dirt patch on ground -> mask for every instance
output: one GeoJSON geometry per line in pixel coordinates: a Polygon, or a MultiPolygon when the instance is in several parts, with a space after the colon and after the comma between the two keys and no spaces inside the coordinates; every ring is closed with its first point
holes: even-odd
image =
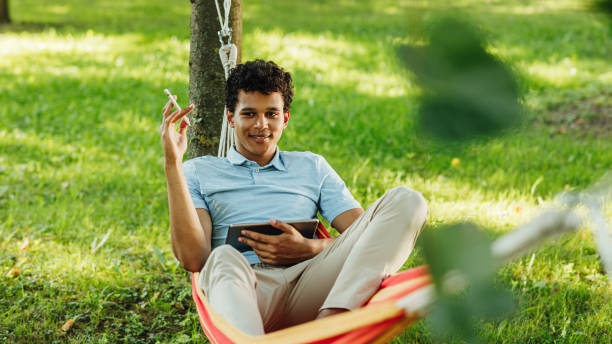
{"type": "Polygon", "coordinates": [[[545,116],[542,117],[540,122],[551,128],[551,136],[562,134],[571,134],[580,137],[590,136],[597,137],[608,137],[612,136],[612,93],[606,95],[590,98],[586,98],[566,104],[562,104],[552,107],[545,116]]]}

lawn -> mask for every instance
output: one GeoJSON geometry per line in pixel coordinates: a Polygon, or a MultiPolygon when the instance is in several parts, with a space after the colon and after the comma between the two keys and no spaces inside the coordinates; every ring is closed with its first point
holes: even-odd
{"type": "MultiPolygon", "coordinates": [[[[400,183],[422,192],[431,208],[428,230],[457,221],[474,221],[495,237],[524,222],[549,205],[558,192],[584,189],[603,175],[612,160],[612,41],[609,21],[588,11],[581,0],[535,1],[517,0],[401,1],[318,1],[244,0],[243,59],[261,58],[275,60],[293,73],[296,86],[291,122],[280,145],[283,150],[310,150],[326,156],[364,207],[400,183]],[[399,43],[422,41],[422,29],[435,14],[450,12],[481,26],[488,39],[487,50],[513,67],[523,88],[527,121],[520,128],[504,136],[460,145],[435,142],[415,128],[416,100],[420,90],[394,54],[399,43]]],[[[60,0],[56,1],[10,0],[12,25],[0,27],[0,343],[205,342],[190,295],[188,274],[177,265],[170,248],[166,188],[158,130],[166,87],[178,94],[180,104],[188,102],[189,1],[137,0],[60,0]],[[70,318],[75,321],[67,331],[60,329],[70,318]]],[[[538,249],[530,266],[530,256],[504,266],[496,277],[519,299],[520,309],[507,319],[480,323],[480,336],[488,343],[610,343],[612,339],[612,290],[599,262],[589,226],[538,249]]],[[[407,329],[395,342],[435,342],[426,321],[407,329]]],[[[418,248],[405,267],[425,263],[418,248]]]]}

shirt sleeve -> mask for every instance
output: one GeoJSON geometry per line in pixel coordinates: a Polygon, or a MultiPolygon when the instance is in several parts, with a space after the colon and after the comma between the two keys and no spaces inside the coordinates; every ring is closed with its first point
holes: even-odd
{"type": "Polygon", "coordinates": [[[321,173],[322,178],[321,183],[319,201],[319,207],[322,216],[326,218],[331,223],[340,214],[348,210],[362,207],[355,199],[346,186],[344,182],[336,172],[323,157],[319,157],[318,167],[321,173]]]}
{"type": "Polygon", "coordinates": [[[183,168],[184,174],[189,192],[195,208],[202,208],[208,211],[209,208],[204,196],[201,192],[200,184],[198,176],[196,167],[194,161],[190,160],[183,163],[183,168]]]}

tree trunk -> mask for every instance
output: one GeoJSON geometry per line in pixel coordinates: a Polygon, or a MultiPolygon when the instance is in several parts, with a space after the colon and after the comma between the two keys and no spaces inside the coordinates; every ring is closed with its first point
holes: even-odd
{"type": "MultiPolygon", "coordinates": [[[[191,0],[192,5],[191,20],[190,58],[189,62],[190,68],[189,93],[190,103],[195,104],[195,109],[190,116],[193,124],[188,131],[189,144],[187,153],[189,159],[205,155],[217,155],[225,100],[225,82],[224,71],[218,55],[220,44],[218,36],[220,25],[214,1],[219,1],[221,11],[223,16],[222,0],[191,0]]],[[[232,30],[232,41],[237,47],[238,51],[237,64],[241,59],[242,11],[242,0],[233,0],[230,12],[230,26],[232,30]]]]}
{"type": "Polygon", "coordinates": [[[10,23],[10,20],[8,2],[10,0],[0,0],[0,24],[10,23]]]}

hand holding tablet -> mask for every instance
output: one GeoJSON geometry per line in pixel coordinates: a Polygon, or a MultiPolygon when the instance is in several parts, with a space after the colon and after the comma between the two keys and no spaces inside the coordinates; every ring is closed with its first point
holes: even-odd
{"type": "MultiPolygon", "coordinates": [[[[235,224],[229,226],[225,244],[231,245],[239,251],[242,252],[253,250],[250,246],[238,240],[241,235],[241,231],[246,230],[266,235],[279,235],[283,233],[283,231],[273,227],[270,223],[266,222],[266,223],[235,224]]],[[[309,220],[289,222],[287,223],[292,226],[304,237],[310,239],[314,239],[319,222],[318,218],[313,220],[309,220]]]]}

